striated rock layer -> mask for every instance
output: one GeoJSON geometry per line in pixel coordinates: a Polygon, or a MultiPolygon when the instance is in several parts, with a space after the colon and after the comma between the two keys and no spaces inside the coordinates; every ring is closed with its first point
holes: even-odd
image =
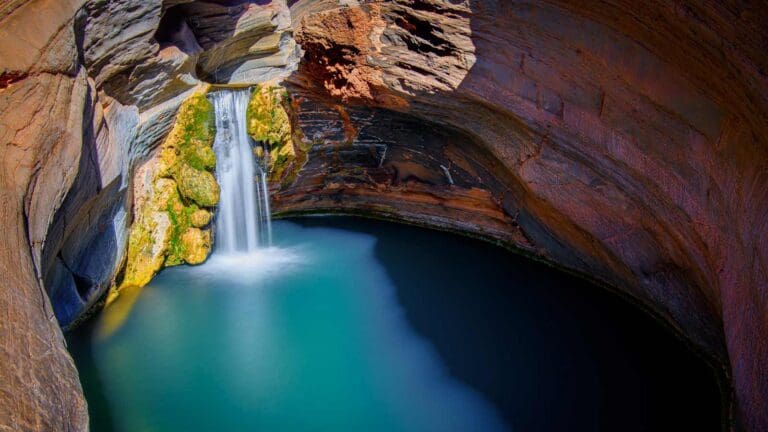
{"type": "Polygon", "coordinates": [[[306,53],[299,71],[289,79],[298,95],[298,120],[307,137],[322,141],[316,152],[325,162],[310,161],[293,186],[276,194],[277,209],[341,208],[378,212],[502,239],[542,258],[591,276],[643,302],[722,366],[733,380],[738,426],[748,431],[768,428],[768,226],[767,57],[759,51],[767,46],[766,11],[746,2],[732,5],[651,3],[642,5],[563,2],[451,2],[405,1],[373,2],[358,7],[329,9],[304,16],[295,36],[306,53]],[[386,157],[359,176],[344,169],[361,164],[340,156],[356,147],[395,150],[402,146],[409,150],[386,157]],[[406,133],[384,134],[376,127],[393,122],[382,108],[418,118],[406,133]],[[451,151],[451,145],[470,150],[470,142],[486,151],[486,174],[470,175],[467,158],[478,150],[451,151]],[[408,143],[425,141],[423,120],[442,127],[447,136],[430,145],[408,143]],[[487,224],[459,216],[457,201],[490,219],[487,224]],[[473,187],[487,191],[486,205],[468,202],[466,191],[473,187]],[[335,104],[364,105],[370,114],[354,110],[334,115],[335,104]],[[339,123],[334,132],[321,130],[328,117],[339,123]],[[506,219],[503,237],[492,223],[506,219]],[[351,139],[338,136],[347,129],[359,134],[351,139]]]}
{"type": "MultiPolygon", "coordinates": [[[[297,61],[297,49],[292,39],[275,38],[273,33],[286,31],[288,12],[286,2],[227,5],[204,2],[149,0],[17,0],[0,4],[0,146],[2,153],[3,226],[8,230],[0,255],[0,268],[5,279],[0,298],[0,388],[0,431],[78,431],[87,429],[87,413],[76,370],[67,352],[60,327],[67,328],[82,320],[115,282],[127,255],[128,228],[136,217],[132,209],[134,182],[143,183],[143,178],[132,179],[135,169],[155,153],[168,133],[181,103],[205,85],[198,77],[198,68],[236,67],[240,77],[276,78],[288,74],[297,61]],[[260,44],[264,49],[247,55],[227,46],[231,35],[216,39],[203,30],[192,32],[191,25],[207,21],[209,13],[223,15],[217,25],[228,22],[253,44],[260,44]]],[[[204,231],[208,215],[192,214],[189,223],[195,227],[180,234],[181,251],[202,251],[208,241],[204,231]]],[[[205,258],[202,253],[186,253],[184,261],[197,262],[205,258]]]]}
{"type": "Polygon", "coordinates": [[[147,187],[141,168],[167,136],[180,104],[208,83],[237,85],[284,81],[289,98],[261,86],[259,103],[250,109],[252,134],[272,167],[273,210],[281,214],[342,211],[390,218],[481,236],[590,277],[634,299],[671,326],[714,364],[734,390],[733,407],[726,407],[727,429],[768,430],[768,55],[768,9],[758,1],[585,1],[419,0],[371,1],[327,0],[270,1],[178,0],[13,0],[0,5],[0,141],[2,152],[3,225],[7,230],[0,265],[6,280],[0,301],[0,430],[86,430],[87,416],[77,376],[58,329],[80,321],[113,283],[125,262],[128,226],[136,219],[131,191],[147,187]],[[284,131],[286,116],[294,130],[284,131]]]}

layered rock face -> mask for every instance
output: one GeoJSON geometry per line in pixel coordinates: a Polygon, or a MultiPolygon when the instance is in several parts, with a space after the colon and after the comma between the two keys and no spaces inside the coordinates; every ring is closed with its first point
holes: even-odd
{"type": "MultiPolygon", "coordinates": [[[[67,352],[60,327],[67,328],[85,316],[113,284],[126,258],[129,225],[134,222],[132,177],[137,166],[155,153],[168,133],[181,103],[206,85],[198,77],[198,65],[236,67],[243,77],[254,72],[260,79],[290,73],[290,65],[296,62],[296,46],[274,37],[288,13],[287,4],[226,4],[183,1],[30,0],[6,2],[0,6],[0,137],[4,170],[0,178],[4,200],[3,226],[9,228],[0,255],[0,267],[5,278],[0,304],[4,317],[0,322],[0,430],[46,431],[87,430],[87,410],[74,366],[67,352]],[[211,58],[206,55],[230,51],[231,35],[217,39],[204,29],[194,34],[186,23],[205,22],[216,13],[244,38],[265,48],[255,52],[211,58]],[[189,17],[176,22],[168,17],[185,12],[190,8],[189,17]]],[[[205,236],[182,236],[179,241],[185,244],[205,243],[205,236]]],[[[187,256],[192,262],[205,257],[187,256]]]]}
{"type": "Polygon", "coordinates": [[[246,84],[283,81],[289,93],[285,108],[294,130],[262,139],[272,159],[273,210],[282,214],[341,211],[396,219],[481,236],[593,278],[634,299],[669,324],[722,370],[734,388],[733,429],[752,431],[768,429],[768,61],[768,12],[756,2],[590,2],[551,0],[541,2],[432,0],[360,1],[21,0],[0,5],[0,97],[4,208],[1,213],[8,232],[0,263],[6,281],[0,303],[7,316],[0,323],[0,430],[85,430],[86,413],[76,373],[64,347],[59,327],[76,322],[112,285],[125,260],[128,227],[136,218],[130,193],[143,181],[135,169],[161,146],[182,103],[207,83],[246,84]]]}
{"type": "MultiPolygon", "coordinates": [[[[768,248],[768,146],[766,140],[766,58],[759,47],[766,47],[765,11],[743,3],[730,9],[716,4],[678,5],[659,3],[637,5],[493,2],[399,2],[370,3],[361,7],[323,11],[305,16],[297,31],[297,40],[306,51],[305,61],[291,80],[298,91],[306,93],[298,117],[335,118],[337,135],[346,129],[360,131],[351,144],[384,144],[392,138],[369,132],[380,122],[390,124],[383,107],[444,126],[454,138],[461,135],[488,151],[495,163],[487,168],[497,183],[474,175],[474,184],[451,183],[443,167],[455,178],[469,173],[458,157],[434,146],[426,154],[433,167],[403,182],[403,162],[414,158],[397,155],[380,163],[389,173],[373,186],[352,176],[333,177],[325,166],[309,180],[299,175],[296,187],[315,182],[312,198],[325,207],[370,208],[370,195],[413,197],[414,205],[422,201],[418,190],[426,185],[437,207],[449,207],[472,186],[488,191],[487,204],[511,220],[505,231],[508,238],[524,237],[512,243],[542,258],[593,276],[643,302],[728,369],[736,392],[736,414],[745,430],[760,430],[768,425],[768,380],[766,252],[768,248]],[[345,127],[344,116],[317,109],[305,101],[326,100],[330,96],[340,104],[365,105],[374,112],[366,118],[353,114],[345,127]]],[[[447,224],[452,228],[497,237],[483,224],[473,224],[456,217],[447,224]]],[[[418,146],[404,143],[425,128],[421,124],[398,136],[398,144],[416,150],[418,146]]],[[[346,138],[318,136],[342,151],[346,138]]],[[[276,195],[291,195],[289,208],[301,207],[290,188],[276,195]]],[[[393,208],[410,208],[409,198],[397,198],[393,208]]],[[[305,120],[303,127],[311,137],[316,120],[305,120]]]]}

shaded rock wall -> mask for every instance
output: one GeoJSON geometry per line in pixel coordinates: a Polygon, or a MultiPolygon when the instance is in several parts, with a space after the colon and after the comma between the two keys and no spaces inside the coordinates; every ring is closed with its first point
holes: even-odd
{"type": "Polygon", "coordinates": [[[285,79],[292,100],[293,146],[302,156],[274,188],[274,210],[281,213],[335,211],[370,214],[466,232],[522,249],[527,253],[593,277],[642,302],[705,353],[733,380],[737,428],[752,431],[768,429],[768,281],[768,55],[768,9],[754,1],[650,2],[554,0],[531,2],[488,0],[458,1],[418,0],[370,1],[12,0],[0,6],[0,104],[2,119],[4,222],[9,231],[0,261],[7,282],[0,300],[7,319],[0,321],[1,364],[0,377],[0,426],[14,430],[84,430],[86,415],[76,376],[53,315],[63,327],[77,321],[111,284],[124,259],[133,169],[155,151],[168,132],[180,104],[206,82],[243,84],[285,79]]]}
{"type": "Polygon", "coordinates": [[[522,246],[547,259],[596,277],[644,302],[722,364],[730,364],[739,416],[746,430],[759,430],[768,425],[768,350],[766,346],[768,222],[768,144],[766,140],[766,57],[759,51],[766,46],[765,11],[745,2],[730,5],[654,3],[645,5],[565,2],[396,2],[371,2],[358,8],[337,9],[306,16],[297,30],[297,39],[306,51],[305,62],[290,81],[315,98],[396,110],[464,133],[492,153],[503,168],[494,172],[507,190],[493,195],[530,242],[522,246]]]}
{"type": "MultiPolygon", "coordinates": [[[[132,220],[131,176],[135,167],[153,153],[168,132],[181,103],[204,85],[197,77],[198,65],[214,46],[198,47],[196,40],[204,37],[182,26],[181,39],[164,34],[163,15],[174,6],[194,7],[197,2],[102,0],[30,0],[5,2],[0,7],[0,147],[3,153],[2,191],[5,205],[2,211],[3,226],[9,228],[0,253],[0,267],[5,278],[0,304],[0,327],[0,430],[46,431],[87,429],[87,413],[76,371],[67,352],[60,328],[74,325],[104,296],[123,264],[126,252],[127,230],[132,220]]],[[[256,18],[240,24],[239,30],[246,33],[258,27],[254,43],[270,36],[271,29],[280,27],[278,15],[288,13],[285,1],[247,7],[256,18]]],[[[297,47],[278,38],[276,44],[265,43],[271,54],[287,60],[271,62],[268,68],[259,62],[240,69],[264,77],[290,73],[290,59],[297,47]]],[[[241,6],[223,7],[232,22],[237,22],[241,6]]],[[[205,65],[216,68],[216,59],[207,59],[205,65]]],[[[226,57],[227,66],[238,61],[226,57]]]]}
{"type": "Polygon", "coordinates": [[[363,107],[344,107],[315,99],[298,89],[294,89],[295,120],[309,148],[307,160],[294,181],[288,184],[284,182],[272,194],[272,207],[280,216],[308,212],[345,212],[379,216],[476,235],[494,241],[531,249],[531,245],[510,214],[504,208],[503,198],[506,190],[503,166],[484,148],[465,135],[392,111],[363,107]]]}

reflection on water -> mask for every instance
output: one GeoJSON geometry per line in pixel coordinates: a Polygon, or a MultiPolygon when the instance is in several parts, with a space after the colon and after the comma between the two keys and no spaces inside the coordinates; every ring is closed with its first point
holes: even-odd
{"type": "Polygon", "coordinates": [[[710,372],[651,321],[624,304],[577,281],[484,244],[446,234],[376,222],[337,218],[275,223],[275,246],[250,255],[214,256],[203,266],[166,269],[142,290],[124,298],[70,338],[70,346],[81,375],[95,431],[210,431],[217,430],[316,431],[669,430],[718,430],[718,395],[710,372]]]}
{"type": "Polygon", "coordinates": [[[109,307],[104,309],[97,321],[96,337],[100,339],[106,339],[124,324],[138,298],[141,291],[141,287],[130,285],[132,286],[125,286],[121,289],[120,294],[116,299],[109,303],[109,307]]]}

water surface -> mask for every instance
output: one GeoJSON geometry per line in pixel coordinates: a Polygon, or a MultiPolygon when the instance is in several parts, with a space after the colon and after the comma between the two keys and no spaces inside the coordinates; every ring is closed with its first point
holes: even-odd
{"type": "Polygon", "coordinates": [[[495,247],[463,237],[394,224],[347,218],[313,218],[274,223],[274,247],[238,257],[216,254],[203,266],[166,269],[134,297],[130,295],[69,337],[70,349],[78,366],[90,411],[93,431],[560,431],[719,430],[720,407],[716,383],[710,370],[659,325],[623,301],[581,281],[495,247]]]}

